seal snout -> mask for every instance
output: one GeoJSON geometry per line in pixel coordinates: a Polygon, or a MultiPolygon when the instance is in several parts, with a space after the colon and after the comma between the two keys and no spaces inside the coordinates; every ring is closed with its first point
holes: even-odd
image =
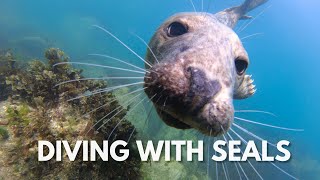
{"type": "Polygon", "coordinates": [[[229,129],[233,119],[234,110],[233,108],[231,95],[224,89],[220,79],[209,78],[207,69],[200,68],[193,66],[185,66],[179,63],[160,63],[153,66],[149,71],[145,78],[145,92],[152,100],[165,123],[180,129],[185,129],[185,127],[189,127],[196,128],[204,134],[215,136],[222,134],[229,129]]]}
{"type": "Polygon", "coordinates": [[[205,73],[201,70],[197,68],[192,67],[188,67],[187,70],[190,74],[190,87],[186,97],[186,101],[191,107],[192,111],[197,112],[206,104],[222,89],[221,85],[218,80],[210,80],[207,78],[205,73]]]}
{"type": "Polygon", "coordinates": [[[145,79],[145,86],[147,87],[146,92],[147,93],[149,97],[154,95],[155,94],[163,94],[161,95],[166,96],[169,98],[181,99],[188,92],[190,81],[186,76],[184,69],[179,66],[167,63],[160,63],[151,68],[145,79]]]}
{"type": "Polygon", "coordinates": [[[211,80],[207,78],[204,72],[196,68],[191,67],[187,69],[191,72],[190,84],[190,88],[188,93],[188,97],[192,106],[192,111],[199,117],[198,122],[204,126],[199,128],[204,134],[216,136],[223,133],[228,130],[232,122],[234,112],[232,104],[227,97],[226,99],[217,96],[223,88],[218,80],[211,80]]]}
{"type": "Polygon", "coordinates": [[[203,125],[200,129],[203,133],[208,135],[215,136],[222,134],[224,134],[230,127],[233,122],[234,115],[234,111],[233,106],[229,102],[221,101],[217,102],[215,101],[207,104],[203,107],[202,111],[199,116],[201,120],[203,125]]]}
{"type": "Polygon", "coordinates": [[[166,63],[161,64],[161,63],[150,69],[150,72],[145,79],[146,84],[144,85],[147,87],[146,92],[150,98],[155,94],[162,94],[167,97],[168,102],[175,104],[179,104],[181,108],[182,107],[187,108],[188,112],[196,113],[206,104],[217,94],[219,93],[222,87],[218,80],[214,80],[208,79],[204,71],[199,68],[191,67],[193,66],[185,67],[178,65],[166,63]]]}

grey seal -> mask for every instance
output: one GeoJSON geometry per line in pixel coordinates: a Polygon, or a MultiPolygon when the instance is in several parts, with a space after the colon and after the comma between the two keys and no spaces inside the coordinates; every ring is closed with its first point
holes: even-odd
{"type": "Polygon", "coordinates": [[[175,14],[164,22],[157,30],[149,42],[149,48],[146,55],[146,59],[152,66],[145,65],[148,71],[145,76],[144,80],[145,92],[152,101],[161,119],[168,125],[180,129],[187,129],[194,128],[206,135],[217,136],[228,130],[233,121],[234,115],[233,99],[244,99],[253,95],[256,90],[250,75],[245,74],[249,64],[249,57],[240,39],[233,29],[240,19],[247,19],[251,18],[245,14],[266,2],[268,0],[246,0],[242,5],[235,7],[229,8],[215,14],[200,12],[191,12],[175,14]]]}

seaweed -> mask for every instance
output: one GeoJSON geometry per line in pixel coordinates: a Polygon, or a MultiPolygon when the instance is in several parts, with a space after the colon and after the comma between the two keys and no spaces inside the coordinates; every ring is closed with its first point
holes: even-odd
{"type": "MultiPolygon", "coordinates": [[[[50,102],[56,102],[63,90],[54,87],[59,81],[63,81],[67,80],[74,79],[76,73],[80,78],[80,73],[78,73],[69,66],[67,65],[59,66],[59,68],[54,67],[53,64],[65,61],[67,61],[67,58],[61,50],[52,48],[46,51],[46,56],[49,63],[47,64],[39,60],[34,60],[30,62],[25,70],[18,71],[18,72],[6,77],[6,84],[11,86],[14,95],[19,96],[19,98],[24,100],[34,105],[35,98],[39,97],[43,98],[43,101],[50,102]],[[60,55],[54,55],[58,53],[60,55]]],[[[73,86],[68,89],[64,89],[66,93],[76,89],[77,87],[73,86]]],[[[80,93],[79,91],[74,93],[80,93]]],[[[85,85],[82,86],[85,87],[85,85]]]]}
{"type": "MultiPolygon", "coordinates": [[[[103,140],[109,137],[109,134],[121,119],[125,118],[127,111],[127,107],[123,107],[124,111],[110,113],[111,111],[120,106],[116,98],[111,92],[105,93],[100,93],[90,97],[84,97],[68,101],[84,93],[91,93],[95,90],[99,89],[108,88],[107,83],[100,81],[76,81],[83,78],[82,70],[76,69],[67,63],[65,64],[56,65],[57,63],[68,62],[69,59],[64,52],[56,48],[50,48],[45,52],[46,62],[38,60],[31,60],[25,68],[16,68],[7,69],[5,74],[4,72],[6,87],[10,87],[9,98],[10,103],[5,106],[5,120],[8,121],[7,125],[1,126],[0,135],[5,142],[1,142],[0,153],[5,155],[0,162],[0,173],[3,166],[10,169],[9,173],[17,178],[34,179],[121,179],[137,178],[140,177],[140,169],[141,163],[139,155],[132,143],[137,136],[134,132],[128,145],[131,149],[129,159],[123,162],[118,162],[111,160],[104,162],[101,159],[95,162],[82,162],[81,153],[77,156],[76,161],[72,162],[65,160],[59,162],[52,160],[45,162],[39,162],[37,158],[37,144],[38,140],[47,140],[53,143],[57,140],[66,140],[73,145],[77,139],[82,140],[95,140],[101,145],[103,140]],[[113,117],[115,117],[105,125],[98,123],[96,127],[91,128],[99,119],[113,117]],[[55,86],[61,82],[74,80],[74,82],[55,86]],[[100,126],[104,126],[99,131],[95,130],[100,126]],[[96,111],[89,113],[92,109],[96,109],[96,111]],[[110,112],[109,116],[105,117],[104,116],[110,112]]],[[[123,120],[109,139],[110,143],[116,140],[123,140],[127,141],[135,128],[129,121],[123,120]]]]}
{"type": "Polygon", "coordinates": [[[15,69],[16,60],[14,58],[11,51],[9,50],[2,50],[4,51],[0,51],[0,101],[3,100],[5,100],[8,96],[10,89],[6,84],[5,81],[6,77],[9,76],[14,73],[15,69]]]}
{"type": "Polygon", "coordinates": [[[3,127],[0,126],[0,140],[4,140],[8,138],[9,138],[9,134],[7,129],[3,127]]]}

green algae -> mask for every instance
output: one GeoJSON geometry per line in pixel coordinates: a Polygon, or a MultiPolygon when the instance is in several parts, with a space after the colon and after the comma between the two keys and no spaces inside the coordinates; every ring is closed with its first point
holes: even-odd
{"type": "Polygon", "coordinates": [[[9,138],[9,134],[7,129],[3,127],[0,126],[0,140],[7,140],[5,139],[9,138]]]}
{"type": "Polygon", "coordinates": [[[81,98],[71,101],[68,100],[86,92],[91,92],[98,89],[108,88],[107,83],[100,81],[76,81],[83,78],[82,70],[72,68],[70,64],[63,64],[55,66],[55,64],[70,61],[63,51],[55,48],[50,48],[45,53],[46,61],[34,60],[30,61],[26,67],[20,68],[15,67],[4,71],[2,78],[5,78],[5,86],[10,88],[7,96],[8,102],[5,108],[5,120],[8,121],[7,125],[1,126],[0,133],[0,137],[5,137],[0,146],[0,177],[10,177],[26,179],[121,179],[136,178],[140,177],[140,168],[141,164],[139,155],[132,143],[136,138],[136,133],[131,134],[135,128],[130,122],[124,119],[127,114],[127,108],[117,114],[111,113],[110,116],[103,117],[117,107],[121,106],[112,93],[101,93],[94,96],[81,98]],[[103,162],[101,159],[94,162],[82,162],[81,151],[75,161],[71,162],[65,159],[61,162],[53,160],[45,162],[39,162],[37,158],[37,144],[38,140],[47,140],[53,143],[57,140],[67,140],[73,146],[77,140],[96,140],[100,146],[103,140],[109,137],[109,134],[122,118],[123,120],[111,137],[109,141],[122,140],[127,141],[131,136],[131,140],[128,145],[131,149],[129,158],[123,162],[117,162],[111,159],[107,162],[103,162]],[[105,125],[96,121],[102,118],[108,118],[114,115],[114,118],[105,125]],[[74,82],[56,86],[59,82],[74,80],[74,82]],[[89,113],[92,109],[97,109],[95,112],[89,113]],[[96,129],[102,125],[104,126],[98,131],[96,129]],[[91,127],[97,123],[97,126],[91,127]]]}
{"type": "Polygon", "coordinates": [[[32,121],[26,116],[28,115],[30,111],[28,106],[25,104],[22,105],[17,108],[11,106],[7,107],[6,113],[6,118],[9,122],[10,125],[18,125],[20,124],[27,125],[32,121]]]}
{"type": "Polygon", "coordinates": [[[10,76],[11,74],[15,73],[16,60],[14,58],[11,51],[9,50],[0,50],[0,91],[0,101],[3,100],[5,100],[10,90],[9,86],[5,84],[6,77],[10,76]]]}

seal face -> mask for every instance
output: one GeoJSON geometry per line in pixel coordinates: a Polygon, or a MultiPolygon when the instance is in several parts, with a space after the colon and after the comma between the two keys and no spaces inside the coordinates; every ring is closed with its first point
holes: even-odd
{"type": "Polygon", "coordinates": [[[254,88],[250,79],[245,73],[249,63],[249,58],[238,37],[231,28],[223,24],[212,14],[200,13],[181,13],[171,17],[164,23],[160,27],[154,35],[149,44],[151,50],[147,54],[147,60],[154,65],[149,69],[145,77],[145,92],[152,100],[162,120],[169,125],[181,129],[195,128],[204,134],[215,136],[221,134],[228,129],[233,121],[234,113],[233,102],[233,98],[246,98],[254,93],[254,88]]]}
{"type": "Polygon", "coordinates": [[[152,38],[149,44],[146,60],[152,64],[151,68],[147,62],[146,65],[148,72],[145,76],[145,91],[148,96],[153,102],[160,117],[167,124],[176,128],[183,129],[194,128],[207,135],[216,136],[227,131],[232,123],[234,115],[233,99],[244,99],[254,94],[256,90],[250,75],[245,74],[247,68],[249,64],[249,58],[238,36],[232,29],[240,19],[251,19],[246,13],[265,3],[268,0],[246,0],[242,5],[226,9],[215,14],[205,13],[183,13],[177,14],[171,17],[161,25],[152,38]]]}

